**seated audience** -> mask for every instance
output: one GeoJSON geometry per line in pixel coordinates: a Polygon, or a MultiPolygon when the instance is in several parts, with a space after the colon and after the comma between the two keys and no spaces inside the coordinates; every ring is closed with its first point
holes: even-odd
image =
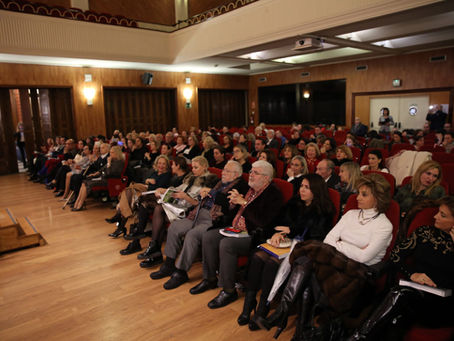
{"type": "Polygon", "coordinates": [[[195,157],[199,155],[200,155],[201,152],[199,147],[197,138],[194,136],[189,136],[187,141],[188,141],[187,147],[184,150],[181,154],[177,154],[184,156],[186,159],[191,160],[195,157]]]}
{"type": "Polygon", "coordinates": [[[446,152],[448,153],[452,152],[451,151],[454,147],[454,141],[453,137],[454,133],[450,132],[446,132],[444,135],[443,144],[442,144],[444,147],[446,152]]]}
{"type": "Polygon", "coordinates": [[[220,169],[223,169],[227,162],[227,161],[225,158],[225,152],[224,148],[218,145],[216,145],[213,149],[213,154],[214,162],[210,166],[220,169]]]}
{"type": "MultiPolygon", "coordinates": [[[[275,231],[270,240],[272,246],[278,247],[280,243],[286,236],[296,241],[309,240],[323,240],[331,228],[335,209],[330,199],[327,186],[323,179],[317,174],[307,174],[302,177],[299,193],[286,204],[278,220],[279,226],[275,226],[275,231]]],[[[269,295],[274,283],[280,264],[280,260],[264,251],[254,249],[249,265],[245,299],[242,312],[238,318],[238,325],[244,325],[249,323],[249,330],[255,330],[259,329],[255,321],[260,317],[264,318],[269,312],[269,295]],[[250,321],[250,314],[257,306],[256,294],[261,289],[260,300],[254,316],[250,321]]]]}
{"type": "Polygon", "coordinates": [[[258,160],[261,160],[269,162],[272,165],[275,172],[274,176],[276,176],[276,164],[277,158],[275,153],[269,149],[265,149],[264,151],[260,152],[258,156],[258,160]]]}
{"type": "Polygon", "coordinates": [[[209,229],[214,228],[226,227],[231,220],[229,217],[234,216],[239,208],[237,205],[232,211],[228,198],[228,193],[233,190],[237,190],[239,193],[244,195],[248,189],[247,183],[242,178],[242,167],[238,162],[231,160],[225,166],[222,173],[222,178],[212,189],[205,187],[200,190],[201,204],[188,213],[188,217],[183,219],[174,221],[168,229],[168,232],[165,249],[166,260],[159,270],[149,275],[153,279],[158,279],[170,276],[172,277],[164,284],[164,288],[168,290],[173,289],[188,281],[188,274],[187,274],[197,255],[201,246],[203,236],[209,229]],[[180,255],[177,262],[175,262],[179,253],[180,255]]]}
{"type": "Polygon", "coordinates": [[[394,197],[400,207],[401,217],[404,217],[409,210],[416,204],[425,199],[439,199],[445,195],[445,190],[440,184],[442,177],[442,170],[440,164],[429,159],[420,165],[413,176],[411,182],[398,188],[397,192],[394,197]]]}
{"type": "Polygon", "coordinates": [[[333,161],[329,159],[322,159],[318,164],[316,168],[316,174],[318,174],[324,179],[327,184],[329,188],[335,189],[336,185],[340,182],[340,177],[336,174],[335,170],[335,166],[333,161]]]}
{"type": "Polygon", "coordinates": [[[266,145],[265,140],[262,138],[256,138],[254,147],[255,146],[254,150],[251,154],[253,157],[258,158],[259,153],[266,149],[266,145]]]}
{"type": "Polygon", "coordinates": [[[251,164],[248,160],[249,154],[247,151],[247,149],[244,145],[240,144],[237,144],[233,149],[233,160],[239,162],[242,167],[243,171],[243,173],[248,173],[251,169],[252,168],[251,164]]]}
{"type": "Polygon", "coordinates": [[[223,136],[223,147],[226,153],[233,153],[233,140],[231,135],[227,134],[223,136]]]}
{"type": "MultiPolygon", "coordinates": [[[[410,235],[406,240],[395,246],[391,253],[390,263],[394,269],[404,276],[404,279],[426,286],[454,290],[454,251],[453,247],[454,235],[454,197],[445,197],[439,200],[439,210],[435,217],[435,226],[421,226],[410,235]]],[[[412,324],[417,324],[429,328],[440,328],[453,327],[452,315],[449,313],[454,305],[454,300],[452,295],[448,297],[441,297],[428,292],[405,286],[400,286],[396,285],[378,305],[371,315],[353,335],[349,340],[403,340],[406,332],[412,324]]]]}
{"type": "Polygon", "coordinates": [[[223,288],[219,294],[207,304],[212,309],[223,307],[236,300],[238,296],[235,286],[235,276],[237,265],[237,256],[247,256],[250,250],[270,238],[273,233],[274,221],[283,204],[282,194],[276,185],[272,184],[273,168],[268,162],[259,160],[252,165],[249,178],[249,190],[245,196],[232,189],[229,198],[232,205],[240,205],[239,210],[229,225],[245,234],[241,238],[227,237],[220,233],[218,229],[211,230],[204,234],[202,244],[203,268],[203,281],[189,291],[194,295],[216,286],[218,269],[219,271],[219,285],[223,288]]]}
{"type": "Polygon", "coordinates": [[[213,148],[217,145],[217,144],[211,136],[208,136],[204,138],[202,143],[203,149],[201,153],[201,156],[205,157],[210,165],[214,164],[213,148]]]}
{"type": "Polygon", "coordinates": [[[298,319],[295,340],[302,339],[305,330],[311,323],[308,312],[312,309],[313,303],[312,297],[315,293],[320,291],[327,299],[325,303],[326,309],[319,311],[317,322],[320,328],[325,328],[333,318],[348,313],[367,291],[368,287],[366,274],[368,267],[381,261],[392,238],[392,225],[385,214],[390,202],[390,185],[382,176],[372,173],[362,177],[358,183],[358,209],[348,211],[328,234],[323,243],[315,240],[305,241],[296,245],[290,256],[290,262],[294,265],[280,302],[275,312],[265,320],[258,319],[256,323],[268,329],[277,325],[276,338],[286,328],[288,311],[300,294],[303,298],[300,317],[298,319]],[[309,280],[313,275],[315,280],[309,280]]]}
{"type": "Polygon", "coordinates": [[[370,171],[377,171],[387,173],[389,173],[389,170],[384,166],[383,157],[381,151],[377,150],[371,150],[368,155],[368,165],[365,165],[361,166],[360,170],[363,171],[365,170],[370,171]]]}
{"type": "Polygon", "coordinates": [[[339,172],[340,182],[334,188],[340,193],[341,201],[340,199],[341,207],[341,211],[342,211],[348,199],[351,194],[357,193],[357,184],[361,176],[361,172],[358,164],[354,162],[344,162],[340,167],[339,172]]]}
{"type": "Polygon", "coordinates": [[[321,154],[325,154],[325,158],[334,159],[335,157],[336,142],[335,141],[333,138],[327,138],[320,149],[321,154]]]}
{"type": "Polygon", "coordinates": [[[305,154],[305,157],[308,168],[309,173],[314,173],[318,164],[320,161],[319,159],[320,155],[320,151],[316,143],[311,142],[306,145],[304,156],[305,154]]]}
{"type": "Polygon", "coordinates": [[[335,165],[338,166],[345,162],[352,161],[353,159],[353,155],[351,150],[348,146],[344,145],[341,145],[336,148],[336,156],[334,160],[333,160],[335,165]]]}
{"type": "Polygon", "coordinates": [[[293,195],[297,195],[299,193],[301,182],[303,179],[303,175],[306,175],[308,172],[306,161],[304,157],[300,155],[296,155],[291,159],[290,165],[287,169],[286,173],[283,178],[285,180],[293,184],[293,195]]]}
{"type": "Polygon", "coordinates": [[[287,168],[291,161],[294,156],[298,155],[298,152],[297,148],[293,145],[291,144],[287,144],[283,147],[280,158],[284,163],[287,168]]]}
{"type": "Polygon", "coordinates": [[[280,147],[280,140],[279,142],[276,138],[275,140],[275,131],[272,129],[267,129],[266,134],[266,148],[270,149],[271,148],[279,149],[280,147]]]}
{"type": "Polygon", "coordinates": [[[110,155],[107,159],[107,164],[100,169],[97,173],[98,173],[99,178],[95,178],[92,175],[91,179],[84,180],[82,184],[77,198],[71,211],[78,211],[82,210],[84,206],[85,200],[90,193],[93,186],[107,186],[107,178],[117,178],[121,176],[125,163],[125,157],[120,146],[115,146],[110,149],[110,155]]]}
{"type": "Polygon", "coordinates": [[[181,136],[177,136],[176,139],[176,143],[174,147],[173,145],[173,149],[174,149],[176,154],[178,154],[184,151],[184,150],[187,146],[183,137],[181,136]]]}

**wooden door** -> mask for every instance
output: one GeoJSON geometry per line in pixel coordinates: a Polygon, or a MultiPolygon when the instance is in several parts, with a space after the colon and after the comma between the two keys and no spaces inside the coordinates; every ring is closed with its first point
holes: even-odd
{"type": "Polygon", "coordinates": [[[18,172],[15,140],[14,136],[15,128],[13,124],[11,102],[9,89],[4,88],[0,88],[0,159],[0,174],[6,174],[18,172]]]}

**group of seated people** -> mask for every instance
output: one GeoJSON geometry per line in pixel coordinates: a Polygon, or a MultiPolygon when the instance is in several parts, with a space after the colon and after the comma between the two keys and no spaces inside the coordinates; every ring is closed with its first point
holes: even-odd
{"type": "Polygon", "coordinates": [[[175,129],[165,134],[131,133],[124,138],[120,132],[115,131],[108,145],[101,136],[98,141],[81,141],[75,146],[73,141],[59,139],[56,145],[47,146],[34,160],[31,179],[42,181],[60,197],[67,198],[73,192],[73,211],[81,211],[92,187],[107,183],[108,177],[118,177],[125,172],[131,181],[119,196],[115,215],[105,221],[118,224],[110,235],[113,239],[122,236],[131,242],[119,253],[128,255],[142,251],[141,238],[152,236],[147,248],[137,256],[142,268],[160,267],[149,275],[154,280],[168,278],[163,285],[165,290],[172,290],[189,281],[189,271],[201,251],[203,267],[203,279],[189,291],[194,295],[220,287],[220,292],[207,304],[210,309],[222,308],[238,299],[238,258],[248,257],[244,279],[244,306],[237,322],[252,330],[276,328],[275,338],[286,328],[288,316],[298,301],[298,316],[293,340],[323,339],[331,335],[331,339],[340,338],[382,340],[401,340],[411,324],[418,323],[435,328],[454,326],[447,309],[454,303],[452,297],[441,297],[411,288],[392,285],[376,300],[375,278],[385,269],[387,273],[399,271],[403,277],[417,283],[449,289],[454,289],[454,198],[447,196],[441,183],[442,175],[440,163],[429,160],[421,163],[409,183],[398,188],[394,200],[400,205],[401,229],[405,229],[409,212],[414,206],[427,200],[437,200],[439,207],[434,226],[423,226],[396,243],[389,258],[385,256],[393,238],[393,226],[386,215],[392,198],[390,183],[379,173],[388,173],[379,150],[369,152],[368,165],[361,167],[353,160],[349,142],[334,148],[315,132],[312,142],[297,138],[287,140],[270,129],[256,129],[254,145],[246,133],[231,134],[225,126],[220,133],[214,129],[204,132],[194,130],[178,133],[175,129]],[[275,149],[285,165],[283,179],[292,185],[292,198],[286,202],[278,184],[273,181],[277,174],[275,149]],[[282,260],[257,247],[265,242],[276,248],[288,243],[292,251],[282,260]],[[341,218],[336,221],[336,208],[330,198],[330,189],[339,192],[341,218]],[[343,210],[351,194],[356,195],[358,209],[343,210]],[[345,322],[366,308],[370,313],[352,325],[345,322]],[[221,178],[209,171],[209,167],[219,168],[221,178]],[[128,232],[126,226],[129,219],[133,221],[128,232]],[[270,314],[273,302],[277,302],[276,309],[270,314]],[[252,144],[254,159],[249,155],[252,144]]]}

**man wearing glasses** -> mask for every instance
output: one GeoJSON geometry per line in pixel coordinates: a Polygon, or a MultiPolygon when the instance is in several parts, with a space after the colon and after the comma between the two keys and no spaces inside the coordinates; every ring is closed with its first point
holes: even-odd
{"type": "Polygon", "coordinates": [[[150,274],[151,279],[160,279],[168,276],[172,277],[164,284],[164,288],[168,290],[176,288],[189,280],[187,273],[195,259],[201,246],[203,236],[210,228],[215,227],[219,228],[227,226],[231,221],[230,215],[235,214],[239,207],[235,207],[229,203],[228,193],[234,191],[238,193],[245,194],[248,190],[247,184],[242,178],[242,166],[236,161],[228,161],[224,167],[222,173],[222,178],[212,189],[203,187],[200,191],[201,203],[189,213],[187,218],[174,221],[168,229],[168,234],[164,252],[166,256],[166,260],[159,270],[150,274]],[[180,255],[177,261],[175,260],[180,252],[180,255]],[[184,236],[184,243],[181,241],[184,236]]]}
{"type": "Polygon", "coordinates": [[[271,164],[265,161],[260,160],[253,163],[249,176],[249,189],[245,196],[233,189],[229,194],[230,203],[236,205],[239,209],[231,221],[231,225],[235,230],[240,232],[237,237],[228,237],[223,235],[217,230],[211,230],[204,234],[202,242],[203,266],[203,281],[190,290],[191,294],[197,294],[216,287],[218,282],[216,273],[219,269],[219,285],[223,288],[217,296],[207,304],[212,309],[223,307],[236,300],[238,296],[235,286],[235,278],[238,256],[247,256],[253,248],[262,243],[274,233],[274,222],[283,204],[283,197],[278,187],[272,183],[274,169],[271,164]]]}

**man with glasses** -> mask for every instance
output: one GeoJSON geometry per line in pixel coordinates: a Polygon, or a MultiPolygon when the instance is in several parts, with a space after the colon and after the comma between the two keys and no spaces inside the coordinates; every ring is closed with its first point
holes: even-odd
{"type": "MultiPolygon", "coordinates": [[[[160,279],[168,276],[172,277],[164,284],[164,288],[168,290],[176,288],[188,281],[188,277],[187,273],[196,257],[200,248],[203,236],[207,230],[213,227],[219,228],[227,226],[229,214],[236,214],[235,210],[231,211],[231,206],[229,202],[228,195],[232,190],[242,194],[246,193],[248,189],[246,182],[242,178],[242,167],[237,161],[228,161],[222,172],[222,178],[212,189],[208,188],[202,188],[200,192],[201,199],[200,204],[189,213],[188,217],[183,219],[174,221],[169,227],[167,239],[164,251],[166,259],[159,271],[151,273],[150,277],[153,279],[160,279]],[[176,263],[174,263],[179,253],[181,254],[176,263]],[[181,242],[184,236],[184,243],[181,242]]],[[[240,208],[236,206],[236,210],[240,208]]]]}
{"type": "Polygon", "coordinates": [[[328,187],[334,189],[336,185],[340,182],[340,178],[339,177],[335,172],[335,166],[333,161],[328,159],[322,159],[318,164],[316,168],[316,174],[320,175],[325,181],[328,187]]]}
{"type": "Polygon", "coordinates": [[[282,194],[277,186],[272,183],[274,170],[271,164],[262,160],[253,163],[248,182],[250,188],[245,196],[233,189],[229,195],[230,203],[235,205],[239,208],[230,225],[240,233],[234,237],[226,237],[217,230],[211,230],[204,234],[202,242],[203,266],[203,280],[190,290],[190,294],[197,294],[216,287],[218,282],[216,273],[219,269],[219,284],[223,289],[215,298],[208,303],[208,307],[212,309],[223,307],[236,300],[238,296],[235,286],[235,278],[238,256],[248,256],[251,250],[271,237],[274,232],[275,220],[283,204],[282,194]]]}

